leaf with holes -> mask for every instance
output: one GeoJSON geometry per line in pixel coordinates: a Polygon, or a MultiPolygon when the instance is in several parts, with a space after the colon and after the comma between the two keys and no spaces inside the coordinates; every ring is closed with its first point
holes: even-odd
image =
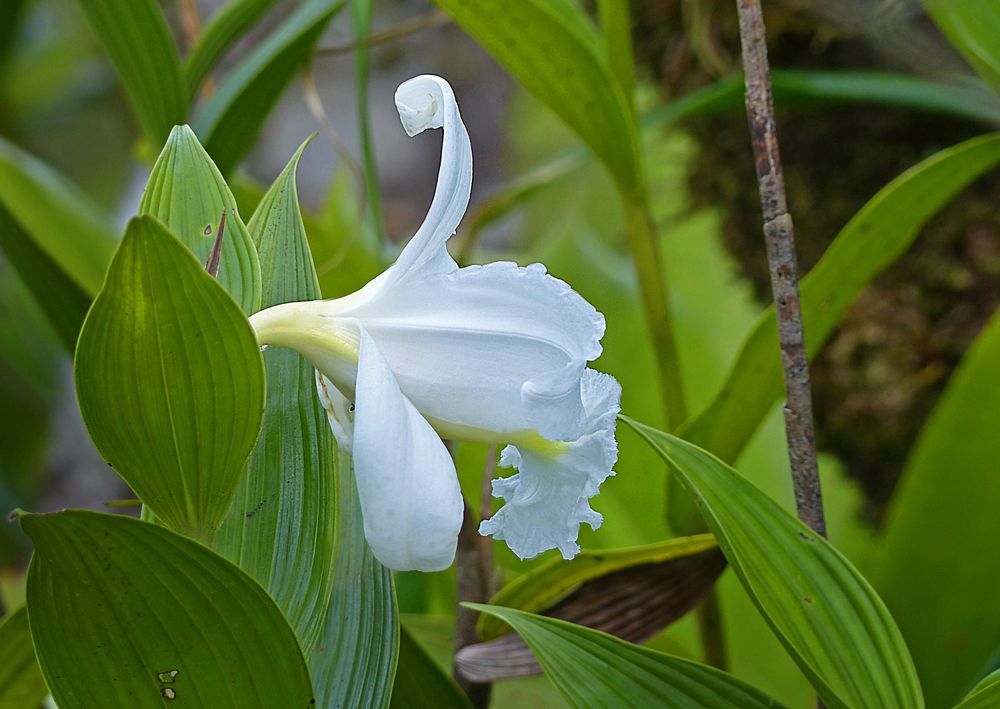
{"type": "Polygon", "coordinates": [[[226,217],[221,247],[218,280],[240,305],[248,316],[260,308],[261,278],[259,260],[251,238],[237,211],[235,198],[215,164],[188,126],[177,126],[172,131],[150,174],[137,213],[153,215],[187,246],[202,263],[206,263],[214,247],[223,212],[226,217]]]}
{"type": "Polygon", "coordinates": [[[235,302],[182,244],[157,221],[147,216],[132,219],[114,259],[105,286],[91,308],[80,335],[75,362],[76,389],[82,416],[98,450],[156,515],[176,531],[208,541],[227,512],[244,466],[260,431],[264,405],[264,370],[255,335],[235,302]]]}
{"type": "Polygon", "coordinates": [[[313,696],[308,671],[296,638],[280,611],[263,589],[235,566],[203,546],[159,526],[131,518],[85,511],[72,510],[48,515],[21,514],[20,526],[36,545],[27,580],[27,606],[39,664],[60,709],[103,707],[164,707],[167,701],[179,707],[309,707],[313,696]]]}

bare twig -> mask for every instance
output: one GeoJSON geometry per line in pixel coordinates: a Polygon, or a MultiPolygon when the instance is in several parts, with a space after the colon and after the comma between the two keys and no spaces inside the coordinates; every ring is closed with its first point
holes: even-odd
{"type": "Polygon", "coordinates": [[[368,48],[402,39],[423,30],[444,26],[450,23],[450,17],[444,12],[440,10],[435,10],[414,18],[404,21],[380,31],[372,33],[358,40],[316,50],[316,56],[333,56],[350,53],[360,48],[368,48]]]}
{"type": "MultiPolygon", "coordinates": [[[[462,527],[459,533],[456,557],[457,587],[457,598],[455,652],[479,642],[476,625],[479,614],[461,606],[464,601],[486,603],[493,594],[492,582],[493,564],[491,540],[478,534],[478,518],[467,504],[462,527]]],[[[484,709],[489,706],[492,688],[491,683],[470,681],[459,672],[457,664],[453,668],[453,676],[476,709],[484,709]]],[[[484,482],[492,478],[496,464],[496,447],[492,446],[489,451],[484,472],[484,482]]]]}
{"type": "Polygon", "coordinates": [[[763,211],[765,237],[775,304],[787,401],[784,408],[786,432],[798,517],[816,532],[825,536],[826,530],[818,471],[808,363],[803,331],[792,220],[787,208],[776,130],[762,11],[759,0],[737,0],[746,90],[746,107],[763,211]]]}

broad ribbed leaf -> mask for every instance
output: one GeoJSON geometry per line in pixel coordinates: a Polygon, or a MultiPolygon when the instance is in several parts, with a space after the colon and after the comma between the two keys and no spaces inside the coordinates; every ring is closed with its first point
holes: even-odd
{"type": "Polygon", "coordinates": [[[261,278],[259,260],[251,238],[236,209],[236,201],[220,172],[189,127],[175,126],[153,168],[139,205],[138,214],[152,214],[186,245],[202,263],[207,262],[213,248],[222,214],[227,212],[217,279],[235,299],[248,316],[260,308],[261,278]]]}
{"type": "Polygon", "coordinates": [[[276,4],[277,0],[233,0],[218,10],[200,33],[185,60],[185,72],[187,86],[192,95],[196,94],[201,84],[229,48],[245,34],[270,8],[276,4]]]}
{"type": "MultiPolygon", "coordinates": [[[[903,255],[926,222],[970,182],[1000,163],[1000,133],[975,138],[940,152],[900,175],[871,199],[844,228],[801,284],[802,305],[809,356],[819,354],[844,312],[868,282],[903,255]]],[[[773,306],[764,313],[744,343],[725,382],[710,404],[681,430],[684,438],[727,461],[734,461],[765,416],[784,394],[773,306]]],[[[694,514],[687,505],[673,510],[672,521],[677,529],[690,530],[694,514]]],[[[672,494],[671,504],[681,498],[672,494]]]]}
{"type": "Polygon", "coordinates": [[[660,454],[691,493],[742,584],[785,647],[829,707],[923,707],[923,700],[917,675],[903,638],[882,601],[861,574],[832,546],[720,460],[688,442],[622,417],[625,421],[660,454]]]}
{"type": "Polygon", "coordinates": [[[32,709],[40,706],[49,692],[37,663],[29,627],[26,607],[22,607],[0,621],[0,707],[7,709],[32,709]]]}
{"type": "Polygon", "coordinates": [[[549,678],[573,706],[588,709],[596,707],[674,707],[678,709],[780,707],[776,701],[732,676],[711,667],[628,643],[603,633],[562,621],[502,607],[476,604],[464,604],[470,608],[496,616],[511,626],[533,650],[549,678]]]}
{"type": "Polygon", "coordinates": [[[997,709],[1000,705],[1000,669],[989,675],[976,685],[955,709],[997,709]]]}
{"type": "Polygon", "coordinates": [[[328,22],[343,5],[346,0],[305,0],[301,6],[269,35],[222,83],[212,98],[199,114],[194,128],[224,175],[230,173],[253,145],[270,111],[299,68],[308,60],[315,44],[328,22]]]}
{"type": "Polygon", "coordinates": [[[264,367],[254,333],[236,303],[179,241],[151,216],[132,219],[110,268],[105,286],[95,301],[81,331],[75,359],[75,380],[82,417],[98,450],[158,518],[177,531],[204,540],[209,539],[228,510],[243,468],[260,432],[264,403],[264,367]]]}
{"type": "Polygon", "coordinates": [[[115,231],[109,218],[73,185],[47,165],[0,137],[0,201],[42,254],[78,288],[92,298],[100,289],[116,243],[115,231]]]}
{"type": "Polygon", "coordinates": [[[442,670],[404,627],[400,625],[399,656],[390,705],[394,709],[471,709],[471,705],[467,697],[452,679],[442,670]]]}
{"type": "Polygon", "coordinates": [[[1000,592],[1000,567],[993,562],[993,551],[1000,536],[1000,463],[1000,443],[995,424],[1000,405],[1000,315],[995,315],[966,355],[920,435],[908,461],[888,515],[883,541],[873,571],[873,580],[893,612],[911,648],[931,707],[956,702],[984,668],[993,666],[1000,643],[1000,608],[988,600],[1000,592]]]}
{"type": "Polygon", "coordinates": [[[572,0],[435,0],[525,88],[548,106],[568,124],[600,159],[625,191],[633,193],[640,178],[637,132],[632,117],[630,103],[609,64],[603,41],[579,6],[572,0]]]}
{"type": "Polygon", "coordinates": [[[333,590],[324,630],[316,646],[307,650],[318,703],[322,707],[364,707],[374,709],[389,706],[399,647],[399,623],[392,574],[374,558],[365,540],[360,505],[350,456],[340,452],[337,473],[337,507],[335,515],[337,530],[333,590]]]}
{"type": "MultiPolygon", "coordinates": [[[[490,600],[490,604],[531,612],[540,612],[552,606],[581,584],[638,565],[661,563],[693,558],[717,548],[714,537],[706,534],[674,539],[643,546],[595,551],[585,550],[569,561],[554,557],[507,584],[490,600]]],[[[481,615],[478,622],[478,634],[484,641],[496,638],[508,630],[507,624],[495,616],[481,615]]]]}
{"type": "Polygon", "coordinates": [[[1000,4],[993,0],[924,0],[924,5],[935,22],[974,69],[1000,94],[1000,4]]]}
{"type": "Polygon", "coordinates": [[[118,72],[131,104],[150,142],[154,145],[162,144],[173,126],[184,122],[188,107],[188,97],[177,49],[163,14],[156,0],[78,0],[92,28],[108,53],[118,72]]]}
{"type": "MultiPolygon", "coordinates": [[[[262,432],[241,479],[232,506],[215,539],[213,548],[232,560],[264,586],[285,613],[305,649],[314,647],[323,626],[333,579],[336,445],[317,395],[314,369],[298,352],[273,347],[264,353],[267,388],[266,406],[262,432]]],[[[263,198],[248,226],[259,252],[263,279],[263,308],[285,302],[318,299],[320,294],[298,204],[294,173],[305,145],[301,147],[263,198]]]]}
{"type": "Polygon", "coordinates": [[[158,526],[128,517],[73,510],[47,515],[22,515],[20,524],[37,547],[28,574],[27,599],[32,634],[41,668],[60,709],[107,707],[309,707],[313,696],[306,664],[291,628],[265,591],[237,567],[201,545],[158,526]]]}

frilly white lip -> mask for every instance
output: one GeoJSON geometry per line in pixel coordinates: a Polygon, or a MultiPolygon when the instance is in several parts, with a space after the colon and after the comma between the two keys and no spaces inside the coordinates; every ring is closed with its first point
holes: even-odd
{"type": "Polygon", "coordinates": [[[441,77],[423,75],[401,84],[394,97],[403,127],[411,137],[429,128],[444,128],[444,138],[436,191],[426,218],[393,265],[357,292],[336,300],[282,304],[257,313],[250,320],[262,345],[293,347],[310,360],[319,371],[319,391],[335,435],[352,453],[368,543],[381,563],[396,570],[439,570],[452,564],[464,508],[454,465],[440,437],[508,444],[500,464],[520,469],[516,476],[494,481],[493,492],[507,503],[479,529],[505,541],[520,558],[529,558],[554,547],[569,559],[579,550],[576,540],[581,522],[597,528],[603,519],[588,504],[616,463],[615,421],[621,389],[613,378],[586,368],[601,353],[604,317],[565,283],[549,275],[539,263],[524,268],[505,262],[459,268],[445,248],[469,205],[472,176],[471,144],[451,88],[441,77]],[[348,399],[356,402],[352,418],[345,404],[348,399]]]}

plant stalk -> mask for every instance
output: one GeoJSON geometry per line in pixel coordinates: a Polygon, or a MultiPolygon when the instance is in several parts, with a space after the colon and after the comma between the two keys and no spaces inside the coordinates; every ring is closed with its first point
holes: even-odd
{"type": "Polygon", "coordinates": [[[777,137],[762,11],[759,0],[737,0],[746,92],[746,108],[762,206],[765,238],[776,314],[786,393],[784,412],[786,434],[797,512],[800,519],[817,533],[826,536],[826,529],[817,461],[810,381],[801,310],[792,218],[788,212],[777,137]]]}
{"type": "Polygon", "coordinates": [[[666,429],[671,430],[683,423],[687,416],[682,380],[667,286],[660,255],[658,234],[644,196],[637,193],[622,194],[622,199],[630,250],[637,273],[644,312],[652,339],[659,373],[662,399],[664,404],[667,422],[666,429]]]}

